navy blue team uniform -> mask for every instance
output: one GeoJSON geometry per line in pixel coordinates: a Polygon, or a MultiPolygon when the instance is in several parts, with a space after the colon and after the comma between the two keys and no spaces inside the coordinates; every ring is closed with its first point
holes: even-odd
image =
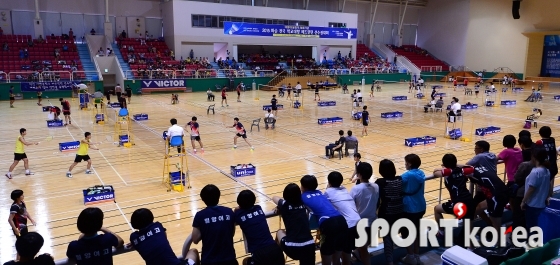
{"type": "Polygon", "coordinates": [[[113,263],[112,257],[113,253],[112,248],[118,246],[118,240],[115,235],[108,233],[106,234],[101,234],[90,237],[84,237],[78,240],[72,241],[68,246],[66,254],[68,258],[76,261],[77,265],[112,265],[113,263]]]}
{"type": "Polygon", "coordinates": [[[266,264],[267,265],[281,265],[285,264],[283,252],[271,236],[265,215],[260,205],[255,205],[249,209],[239,209],[235,211],[235,221],[241,228],[245,236],[249,252],[253,255],[249,260],[249,264],[254,265],[266,264]]]}
{"type": "Polygon", "coordinates": [[[167,238],[165,229],[160,222],[155,222],[150,225],[138,231],[133,232],[130,236],[130,241],[134,247],[145,261],[147,265],[179,265],[186,264],[186,260],[179,260],[173,251],[167,238]]]}
{"type": "Polygon", "coordinates": [[[238,264],[233,244],[233,237],[235,229],[234,215],[233,211],[229,208],[221,206],[214,206],[212,207],[208,207],[196,213],[192,226],[200,230],[202,238],[202,243],[201,264],[204,265],[214,264],[229,265],[236,265],[238,264]]]}

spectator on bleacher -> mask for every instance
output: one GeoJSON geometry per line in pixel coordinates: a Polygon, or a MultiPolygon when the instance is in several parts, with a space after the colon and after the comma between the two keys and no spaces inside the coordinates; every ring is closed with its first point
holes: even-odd
{"type": "Polygon", "coordinates": [[[27,43],[28,45],[28,47],[33,47],[34,45],[34,43],[32,39],[29,39],[27,43]]]}
{"type": "Polygon", "coordinates": [[[142,208],[134,211],[131,217],[131,225],[136,231],[130,235],[130,242],[128,245],[137,251],[148,265],[177,265],[188,264],[184,261],[194,262],[194,264],[199,264],[198,252],[195,250],[189,251],[184,260],[179,260],[173,251],[167,238],[166,230],[160,222],[154,222],[154,217],[152,213],[149,209],[142,208]]]}
{"type": "Polygon", "coordinates": [[[74,40],[74,33],[71,27],[68,34],[69,39],[72,41],[74,40]]]}
{"type": "MultiPolygon", "coordinates": [[[[354,201],[358,212],[361,218],[368,218],[368,223],[366,227],[370,228],[372,223],[377,217],[377,209],[379,197],[379,186],[374,183],[370,183],[370,179],[373,173],[372,166],[366,162],[360,162],[356,168],[356,175],[360,183],[352,187],[350,194],[354,201]]],[[[362,259],[362,263],[365,265],[370,265],[368,247],[371,241],[371,239],[368,234],[367,244],[358,248],[359,255],[362,259]]]]}
{"type": "Polygon", "coordinates": [[[65,43],[63,46],[63,51],[68,51],[68,47],[65,43]]]}
{"type": "Polygon", "coordinates": [[[277,206],[277,211],[282,217],[286,229],[280,229],[276,234],[276,240],[288,257],[295,260],[299,260],[300,265],[315,265],[315,243],[309,229],[309,223],[307,211],[302,201],[300,188],[297,184],[291,183],[285,187],[281,198],[277,196],[273,196],[273,201],[277,206]]]}
{"type": "Polygon", "coordinates": [[[548,168],[547,168],[550,164],[549,159],[549,155],[546,149],[540,146],[532,150],[532,160],[535,166],[527,177],[525,183],[525,193],[521,205],[521,209],[525,211],[526,230],[529,231],[534,227],[538,227],[538,221],[541,213],[547,205],[552,192],[551,179],[554,180],[548,168]]]}
{"type": "Polygon", "coordinates": [[[7,42],[4,42],[3,47],[3,51],[9,51],[9,47],[7,42]]]}
{"type": "Polygon", "coordinates": [[[503,139],[503,146],[506,148],[498,154],[498,159],[503,161],[505,165],[506,173],[508,182],[507,183],[508,191],[512,187],[515,182],[514,177],[515,173],[518,168],[520,163],[523,162],[522,150],[514,146],[518,143],[514,135],[506,135],[503,139]]]}
{"type": "Polygon", "coordinates": [[[255,194],[249,190],[242,190],[237,197],[237,204],[239,205],[234,211],[234,220],[240,227],[244,235],[246,241],[248,252],[251,253],[251,257],[245,258],[242,264],[267,265],[285,265],[283,253],[279,245],[275,242],[270,233],[265,214],[260,205],[255,205],[256,199],[255,194]]]}
{"type": "MultiPolygon", "coordinates": [[[[401,177],[396,175],[396,169],[394,163],[386,158],[379,162],[379,173],[382,177],[375,181],[379,188],[378,217],[386,220],[391,228],[395,222],[403,217],[403,208],[404,210],[402,188],[403,182],[401,177]]],[[[393,254],[394,244],[390,235],[383,237],[385,260],[386,258],[386,264],[391,265],[393,264],[393,254]]]]}
{"type": "MultiPolygon", "coordinates": [[[[555,142],[555,138],[551,137],[552,133],[550,126],[544,126],[539,129],[539,135],[541,136],[541,140],[535,141],[536,145],[544,147],[547,151],[548,156],[548,160],[550,164],[548,167],[550,171],[551,183],[551,187],[555,186],[553,181],[555,177],[558,173],[557,159],[558,153],[555,142]]],[[[552,193],[552,188],[551,191],[552,193]]]]}
{"type": "MultiPolygon", "coordinates": [[[[420,234],[419,225],[420,220],[426,212],[426,201],[424,196],[425,180],[425,175],[423,171],[419,169],[421,164],[421,160],[419,156],[415,154],[409,154],[405,156],[405,164],[407,171],[401,175],[403,182],[403,191],[404,195],[403,199],[404,207],[404,217],[410,220],[415,226],[417,230],[420,234]]],[[[407,249],[407,255],[402,260],[403,263],[408,264],[415,264],[419,263],[419,234],[417,234],[416,239],[407,249]]],[[[403,238],[408,237],[409,233],[408,229],[403,229],[401,233],[403,238]]]]}
{"type": "Polygon", "coordinates": [[[3,30],[0,26],[0,36],[3,36],[3,30]]]}
{"type": "Polygon", "coordinates": [[[336,171],[334,171],[329,173],[328,178],[328,186],[324,193],[326,197],[336,209],[345,219],[349,230],[343,246],[342,260],[342,264],[347,265],[351,264],[351,254],[355,247],[355,240],[358,236],[357,228],[357,224],[361,219],[356,207],[356,204],[344,186],[341,186],[344,179],[341,173],[336,171]]]}
{"type": "Polygon", "coordinates": [[[169,53],[169,56],[173,59],[171,60],[175,60],[175,55],[173,50],[172,49],[169,53]]]}
{"type": "MultiPolygon", "coordinates": [[[[436,178],[444,178],[445,187],[448,189],[450,195],[450,199],[447,203],[440,204],[434,207],[434,216],[436,221],[439,225],[441,219],[443,219],[443,214],[454,214],[454,206],[459,203],[465,204],[467,208],[467,213],[464,218],[470,219],[474,218],[475,210],[476,205],[473,205],[473,198],[471,193],[467,187],[467,179],[466,175],[469,175],[473,173],[473,167],[457,167],[457,159],[455,155],[451,154],[445,154],[442,159],[443,168],[435,169],[433,173],[436,178]]],[[[438,232],[439,237],[444,235],[444,231],[441,226],[438,232]]]]}
{"type": "Polygon", "coordinates": [[[122,39],[126,39],[127,38],[127,34],[125,30],[123,30],[120,35],[120,36],[122,39]]]}
{"type": "Polygon", "coordinates": [[[39,43],[43,43],[44,41],[43,37],[41,34],[37,40],[39,43]]]}
{"type": "Polygon", "coordinates": [[[96,33],[96,31],[92,28],[90,32],[91,35],[95,35],[96,33]]]}
{"type": "Polygon", "coordinates": [[[107,57],[111,55],[111,51],[112,52],[110,48],[107,48],[106,51],[106,55],[107,57]]]}
{"type": "Polygon", "coordinates": [[[477,205],[476,214],[482,218],[488,225],[492,225],[498,232],[500,230],[503,212],[504,208],[508,201],[506,184],[497,176],[497,165],[498,157],[493,153],[489,152],[490,148],[490,144],[485,140],[475,142],[475,156],[466,164],[475,168],[474,174],[469,176],[469,180],[477,185],[477,189],[474,198],[474,204],[477,205]],[[484,211],[487,210],[489,217],[484,211]]]}
{"type": "Polygon", "coordinates": [[[322,243],[320,247],[320,251],[322,260],[322,264],[328,265],[332,264],[334,258],[340,256],[344,246],[344,243],[347,237],[348,227],[345,219],[319,190],[317,190],[318,184],[316,177],[312,175],[304,175],[300,181],[302,193],[301,197],[304,205],[313,213],[312,218],[317,222],[322,239],[322,243]]]}
{"type": "Polygon", "coordinates": [[[133,45],[129,45],[127,49],[128,49],[129,52],[134,52],[134,48],[133,45]]]}
{"type": "MultiPolygon", "coordinates": [[[[189,53],[189,58],[192,60],[194,57],[194,52],[192,48],[189,53]]],[[[221,56],[220,59],[221,61],[221,56]]]]}
{"type": "Polygon", "coordinates": [[[334,151],[340,150],[343,147],[346,140],[346,139],[344,136],[344,132],[343,130],[339,130],[339,138],[334,144],[332,143],[328,144],[330,145],[325,146],[326,158],[328,159],[333,157],[334,155],[334,151]]]}
{"type": "Polygon", "coordinates": [[[98,56],[104,56],[104,53],[102,48],[100,46],[100,48],[97,53],[98,56]]]}
{"type": "Polygon", "coordinates": [[[202,249],[201,260],[202,264],[213,264],[238,265],[234,248],[233,238],[235,231],[234,212],[229,208],[218,205],[220,197],[220,190],[214,184],[208,184],[200,191],[200,197],[207,207],[195,214],[193,221],[192,238],[192,242],[198,244],[202,239],[202,249]]]}
{"type": "Polygon", "coordinates": [[[4,263],[4,265],[25,265],[23,264],[32,265],[34,264],[39,265],[54,265],[55,263],[52,256],[46,253],[36,256],[42,247],[44,243],[43,237],[39,234],[35,232],[30,232],[24,236],[20,237],[16,240],[15,247],[19,258],[16,260],[14,260],[4,263]]]}
{"type": "Polygon", "coordinates": [[[522,150],[523,156],[523,162],[519,166],[514,176],[515,182],[518,188],[515,194],[510,194],[514,197],[510,201],[512,212],[512,226],[514,230],[517,227],[525,227],[525,212],[521,208],[521,203],[523,199],[525,192],[525,183],[527,177],[535,166],[534,161],[531,160],[532,152],[531,153],[533,143],[530,137],[526,136],[519,136],[518,142],[522,150]],[[529,155],[528,157],[524,157],[527,152],[529,155]]]}
{"type": "Polygon", "coordinates": [[[23,49],[20,49],[19,52],[19,56],[21,60],[24,60],[24,54],[23,49]]]}
{"type": "Polygon", "coordinates": [[[82,233],[78,239],[69,243],[66,254],[70,261],[79,265],[106,265],[113,264],[112,258],[113,254],[112,247],[121,248],[124,243],[123,239],[103,226],[103,221],[104,215],[100,208],[92,207],[83,210],[78,217],[77,224],[78,230],[82,233]],[[98,234],[99,230],[103,234],[98,234]]]}

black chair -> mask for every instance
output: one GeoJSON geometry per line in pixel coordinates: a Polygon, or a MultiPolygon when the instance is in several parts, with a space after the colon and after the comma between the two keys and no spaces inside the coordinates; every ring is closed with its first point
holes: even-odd
{"type": "Polygon", "coordinates": [[[215,104],[212,104],[211,106],[210,104],[207,110],[207,115],[209,114],[209,110],[210,111],[214,112],[212,113],[215,114],[215,109],[214,111],[215,104]]]}
{"type": "Polygon", "coordinates": [[[339,161],[341,158],[342,160],[344,147],[346,143],[343,143],[341,147],[340,148],[335,150],[335,149],[332,150],[333,154],[330,154],[334,156],[334,152],[338,152],[339,161]]]}
{"type": "Polygon", "coordinates": [[[260,124],[261,118],[259,118],[252,121],[251,129],[251,133],[252,131],[253,126],[257,126],[259,133],[260,131],[260,124]]]}

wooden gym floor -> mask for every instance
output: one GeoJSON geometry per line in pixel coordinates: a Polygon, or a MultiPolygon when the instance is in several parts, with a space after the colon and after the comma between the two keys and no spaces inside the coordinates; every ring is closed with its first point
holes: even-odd
{"type": "MultiPolygon", "coordinates": [[[[27,141],[41,141],[47,134],[55,137],[53,141],[26,147],[33,176],[25,176],[22,162],[17,166],[10,181],[2,177],[0,208],[0,216],[7,219],[11,202],[9,195],[13,189],[24,189],[28,210],[36,218],[37,226],[29,229],[41,233],[46,240],[42,252],[50,253],[58,260],[64,258],[68,243],[79,236],[75,223],[79,213],[83,208],[82,189],[98,184],[113,185],[116,190],[116,203],[97,204],[105,213],[104,225],[128,241],[132,229],[128,220],[134,210],[143,207],[151,209],[156,217],[167,229],[167,235],[176,253],[180,254],[183,241],[191,231],[192,220],[196,212],[205,206],[198,195],[203,186],[210,183],[217,185],[222,191],[220,205],[236,207],[236,196],[241,190],[250,189],[257,195],[257,201],[266,211],[274,209],[271,197],[275,195],[281,196],[284,186],[290,182],[298,183],[303,174],[313,174],[319,178],[321,190],[326,188],[328,173],[337,169],[348,179],[354,170],[352,157],[337,158],[328,160],[324,158],[324,146],[338,139],[338,130],[352,130],[359,138],[359,149],[364,161],[372,163],[377,177],[377,163],[383,158],[394,160],[400,174],[405,171],[403,157],[410,153],[417,153],[422,159],[422,168],[428,176],[439,165],[443,154],[450,152],[456,154],[460,162],[467,162],[474,154],[474,141],[486,138],[491,144],[491,152],[502,151],[502,137],[507,134],[517,135],[533,108],[542,108],[544,113],[539,122],[539,126],[550,125],[553,129],[553,135],[557,135],[557,114],[560,109],[560,104],[552,99],[553,91],[544,91],[544,101],[539,103],[523,102],[530,92],[498,94],[496,101],[507,99],[517,99],[517,106],[483,107],[483,94],[477,99],[450,88],[444,88],[446,106],[455,94],[463,104],[469,101],[481,105],[478,110],[464,111],[463,132],[471,142],[444,139],[445,114],[422,112],[427,99],[411,99],[407,84],[385,84],[372,100],[369,96],[369,86],[364,89],[364,99],[372,117],[368,137],[360,138],[362,126],[351,118],[351,102],[349,94],[342,94],[341,90],[321,91],[321,100],[334,100],[338,104],[334,107],[317,107],[312,92],[304,91],[303,110],[290,108],[289,100],[281,97],[279,103],[286,107],[280,110],[276,130],[265,130],[262,120],[260,133],[255,127],[250,133],[251,120],[265,116],[261,106],[269,103],[273,92],[243,92],[239,103],[234,92],[228,92],[229,107],[221,108],[218,93],[215,102],[207,102],[205,93],[181,94],[179,105],[170,105],[170,95],[164,94],[134,96],[129,107],[131,114],[149,113],[149,120],[132,124],[132,133],[135,144],[132,148],[118,147],[110,143],[99,145],[100,151],[90,151],[95,174],[85,175],[85,163],[79,164],[74,170],[72,179],[65,178],[65,174],[74,157],[74,153],[58,153],[58,143],[82,139],[85,131],[90,131],[94,142],[102,141],[106,135],[114,135],[113,112],[109,110],[109,121],[104,125],[95,125],[93,121],[94,111],[77,110],[77,102],[73,101],[73,122],[70,126],[52,129],[46,128],[45,115],[33,100],[17,101],[11,110],[7,101],[0,104],[0,120],[1,174],[5,174],[12,161],[14,144],[21,126],[28,130],[27,141]],[[164,144],[160,134],[170,126],[169,118],[177,118],[180,125],[185,125],[194,116],[198,117],[205,152],[187,156],[192,188],[183,192],[168,192],[162,184],[164,144]],[[240,139],[237,150],[232,150],[234,129],[226,129],[225,125],[232,126],[234,117],[239,117],[248,132],[248,139],[255,148],[254,152],[240,139]],[[253,163],[257,169],[257,175],[233,179],[229,174],[230,165],[253,163]],[[435,145],[411,148],[404,145],[404,139],[426,135],[438,137],[435,145]],[[470,135],[474,128],[497,126],[503,128],[501,133],[483,138],[470,135]],[[344,122],[340,124],[321,126],[317,124],[317,118],[343,116],[344,122]],[[403,111],[405,117],[398,119],[380,119],[380,112],[403,111]],[[206,108],[216,102],[216,114],[206,115],[206,108]],[[408,95],[409,101],[392,101],[391,96],[408,95]]],[[[0,263],[15,258],[14,237],[7,221],[1,221],[0,226],[0,263]]],[[[440,180],[428,180],[426,186],[427,216],[432,215],[433,208],[438,202],[440,180]]],[[[143,264],[140,256],[134,252],[115,256],[116,264],[143,264]]],[[[236,251],[239,258],[246,256],[240,233],[236,232],[236,251]]],[[[269,218],[271,232],[279,228],[279,218],[269,218]]],[[[533,139],[538,139],[538,129],[532,128],[533,139]]],[[[444,189],[441,200],[447,200],[449,194],[444,189]]],[[[347,180],[346,186],[349,190],[352,186],[347,180]]],[[[59,105],[58,101],[53,99],[52,104],[59,105]]],[[[49,104],[45,98],[43,106],[49,104]]]]}

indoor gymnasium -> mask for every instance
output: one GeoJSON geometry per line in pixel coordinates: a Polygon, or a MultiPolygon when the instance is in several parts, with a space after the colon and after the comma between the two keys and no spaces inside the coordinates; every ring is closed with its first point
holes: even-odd
{"type": "MultiPolygon", "coordinates": [[[[6,218],[0,225],[0,263],[5,264],[437,264],[557,264],[560,235],[554,224],[560,221],[555,137],[560,119],[560,29],[554,12],[560,5],[542,0],[309,0],[305,1],[261,0],[182,1],[129,0],[31,1],[8,1],[0,6],[0,136],[2,176],[0,216],[6,218]],[[510,239],[487,246],[484,233],[475,235],[484,247],[422,245],[415,250],[379,236],[378,246],[363,247],[354,245],[358,220],[388,219],[390,215],[409,220],[423,233],[414,220],[460,219],[454,238],[461,238],[462,223],[473,221],[474,227],[541,228],[539,245],[519,247],[510,239]],[[466,218],[453,212],[460,203],[470,207],[466,218]],[[287,199],[296,184],[297,203],[287,199]],[[449,167],[449,153],[457,160],[449,167]],[[469,196],[453,195],[457,189],[469,196]],[[306,216],[296,220],[295,212],[306,216]]],[[[412,236],[407,228],[396,237],[412,236]]]]}

